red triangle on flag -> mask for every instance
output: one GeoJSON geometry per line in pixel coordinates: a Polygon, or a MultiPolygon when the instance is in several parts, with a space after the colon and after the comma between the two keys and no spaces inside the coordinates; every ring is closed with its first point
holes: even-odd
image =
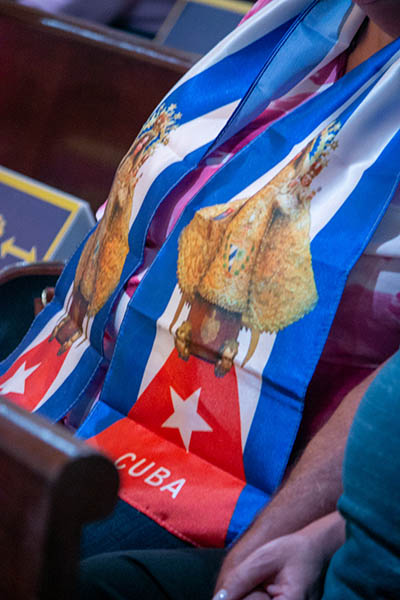
{"type": "Polygon", "coordinates": [[[156,434],[198,456],[230,474],[245,481],[242,452],[240,415],[237,380],[234,366],[223,378],[215,377],[214,365],[191,355],[187,362],[182,360],[174,349],[162,367],[132,408],[128,416],[156,434]]]}
{"type": "Polygon", "coordinates": [[[53,382],[60,370],[69,352],[58,355],[60,345],[57,339],[49,340],[50,336],[20,356],[7,371],[0,378],[0,393],[6,396],[18,405],[30,411],[34,410],[40,402],[53,382]]]}

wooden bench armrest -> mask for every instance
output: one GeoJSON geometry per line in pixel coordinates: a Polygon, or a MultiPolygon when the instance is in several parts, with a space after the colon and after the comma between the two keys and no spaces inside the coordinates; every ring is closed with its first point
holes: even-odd
{"type": "Polygon", "coordinates": [[[104,456],[75,438],[61,426],[52,425],[37,415],[28,413],[10,402],[3,395],[0,402],[0,598],[18,600],[42,599],[64,600],[73,598],[76,569],[79,557],[79,543],[82,524],[107,516],[113,508],[117,498],[118,474],[112,462],[104,456]]]}
{"type": "Polygon", "coordinates": [[[40,276],[59,277],[65,267],[65,263],[60,261],[39,261],[31,263],[18,262],[8,266],[0,270],[0,286],[11,281],[24,277],[35,277],[40,276]]]}

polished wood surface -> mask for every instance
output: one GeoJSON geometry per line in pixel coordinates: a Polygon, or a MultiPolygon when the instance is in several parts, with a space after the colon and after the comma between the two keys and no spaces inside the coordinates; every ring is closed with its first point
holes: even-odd
{"type": "Polygon", "coordinates": [[[0,287],[12,281],[30,277],[35,278],[41,276],[45,276],[57,278],[60,276],[65,264],[64,262],[58,261],[39,261],[32,263],[24,263],[20,262],[11,265],[1,270],[0,271],[0,287]]]}
{"type": "Polygon", "coordinates": [[[29,414],[0,396],[0,599],[5,600],[71,600],[76,597],[74,589],[79,552],[79,542],[82,523],[108,516],[116,502],[118,483],[117,471],[110,461],[73,437],[61,427],[51,425],[36,415],[29,414]]]}
{"type": "Polygon", "coordinates": [[[154,107],[194,62],[195,56],[163,48],[132,34],[126,34],[110,28],[93,25],[76,19],[57,17],[0,0],[0,36],[2,48],[0,67],[2,90],[0,97],[0,164],[89,201],[94,209],[105,201],[116,167],[154,107]]]}

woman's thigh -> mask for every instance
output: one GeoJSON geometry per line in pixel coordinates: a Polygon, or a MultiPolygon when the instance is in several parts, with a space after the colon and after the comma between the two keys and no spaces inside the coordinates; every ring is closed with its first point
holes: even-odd
{"type": "Polygon", "coordinates": [[[224,554],[223,550],[190,549],[172,550],[146,550],[105,554],[87,559],[81,563],[78,599],[83,600],[184,600],[207,600],[211,598],[218,571],[224,554]]]}

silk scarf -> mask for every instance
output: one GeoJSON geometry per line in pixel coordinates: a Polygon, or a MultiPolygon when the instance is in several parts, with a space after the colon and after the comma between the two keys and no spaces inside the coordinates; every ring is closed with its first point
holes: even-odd
{"type": "Polygon", "coordinates": [[[0,390],[18,403],[58,421],[77,405],[84,407],[102,386],[100,397],[77,433],[107,452],[115,461],[121,475],[121,497],[182,538],[196,544],[220,546],[234,539],[268,500],[282,478],[301,417],[305,392],[322,350],[348,274],[372,236],[394,192],[399,176],[399,111],[395,90],[399,88],[399,47],[398,40],[334,84],[319,76],[349,45],[362,20],[362,12],[346,0],[273,0],[252,16],[198,64],[175,87],[152,114],[119,167],[103,219],[71,260],[58,284],[55,301],[39,316],[19,348],[1,366],[0,390]],[[125,283],[142,262],[146,236],[156,212],[185,177],[217,155],[218,164],[184,208],[176,224],[127,306],[111,361],[103,347],[104,334],[125,283]],[[236,137],[242,141],[230,156],[222,151],[236,137]],[[260,118],[263,125],[252,135],[243,136],[260,118]],[[271,117],[272,108],[287,106],[271,117]]]}

